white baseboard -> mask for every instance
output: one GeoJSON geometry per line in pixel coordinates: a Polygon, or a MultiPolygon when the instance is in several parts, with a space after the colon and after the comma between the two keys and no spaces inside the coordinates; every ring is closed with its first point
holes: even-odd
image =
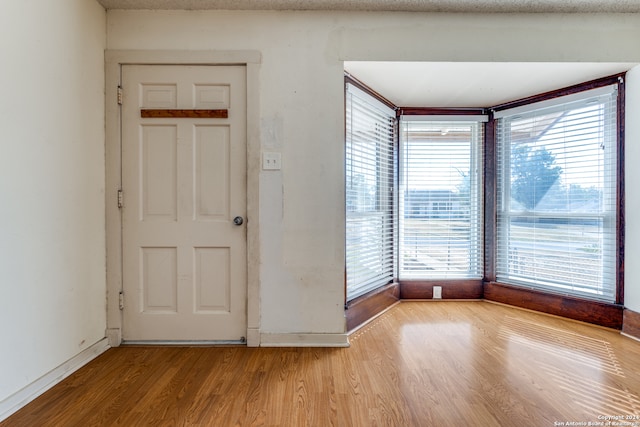
{"type": "Polygon", "coordinates": [[[299,333],[262,333],[260,337],[260,346],[263,347],[349,347],[348,334],[327,334],[299,333]]]}
{"type": "Polygon", "coordinates": [[[0,402],[0,422],[1,422],[51,388],[92,360],[110,348],[107,338],[104,338],[38,379],[0,402]]]}
{"type": "Polygon", "coordinates": [[[116,347],[120,346],[122,342],[121,329],[119,328],[111,328],[106,330],[106,336],[110,347],[116,347]]]}
{"type": "Polygon", "coordinates": [[[248,328],[247,333],[247,347],[259,347],[260,345],[261,334],[258,328],[248,328]]]}

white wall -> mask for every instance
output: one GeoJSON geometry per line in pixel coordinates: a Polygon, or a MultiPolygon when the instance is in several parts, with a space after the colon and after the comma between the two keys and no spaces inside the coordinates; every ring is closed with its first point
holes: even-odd
{"type": "Polygon", "coordinates": [[[626,189],[625,212],[626,217],[625,238],[625,307],[640,314],[640,263],[636,260],[640,259],[640,185],[640,170],[638,166],[640,162],[640,120],[637,119],[640,113],[640,66],[636,66],[627,73],[625,92],[626,97],[625,158],[625,177],[626,189]]]}
{"type": "MultiPolygon", "coordinates": [[[[599,62],[639,62],[640,15],[512,15],[435,14],[310,12],[167,11],[109,11],[107,45],[109,49],[138,49],[219,50],[256,49],[262,53],[260,84],[261,143],[264,151],[282,151],[283,165],[281,173],[262,172],[260,182],[261,265],[260,270],[262,332],[293,332],[338,333],[344,331],[343,309],[344,291],[344,193],[342,60],[354,60],[599,62]]],[[[640,307],[640,282],[627,279],[629,307],[640,307]]],[[[627,246],[627,260],[640,255],[640,247],[627,246]]],[[[640,152],[630,151],[629,164],[640,161],[640,152]]],[[[638,220],[627,214],[627,222],[631,229],[638,220]]],[[[628,186],[629,200],[634,200],[633,186],[628,186]]]]}
{"type": "Polygon", "coordinates": [[[4,1],[0,3],[0,52],[2,59],[0,70],[0,128],[3,132],[0,141],[0,314],[0,417],[9,397],[103,338],[106,326],[105,313],[104,116],[104,73],[103,52],[106,41],[106,12],[93,0],[33,0],[29,1],[4,1]]]}

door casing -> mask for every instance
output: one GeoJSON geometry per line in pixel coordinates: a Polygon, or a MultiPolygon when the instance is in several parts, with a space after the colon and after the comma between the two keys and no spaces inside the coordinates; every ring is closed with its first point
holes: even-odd
{"type": "Polygon", "coordinates": [[[214,51],[106,50],[105,58],[106,86],[105,90],[106,140],[105,144],[106,156],[106,189],[105,193],[106,213],[106,240],[107,258],[106,262],[107,284],[107,337],[111,346],[119,346],[122,341],[122,312],[120,308],[120,298],[122,290],[122,220],[118,203],[118,193],[121,183],[122,166],[121,162],[120,107],[118,103],[118,89],[121,83],[121,67],[126,64],[201,65],[245,65],[247,74],[247,238],[247,346],[260,346],[260,296],[258,269],[260,264],[259,241],[259,209],[258,196],[260,163],[259,114],[259,69],[262,55],[256,51],[214,51]]]}

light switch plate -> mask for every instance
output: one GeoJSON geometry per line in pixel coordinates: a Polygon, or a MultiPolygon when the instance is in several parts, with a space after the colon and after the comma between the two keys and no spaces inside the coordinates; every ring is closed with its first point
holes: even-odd
{"type": "Polygon", "coordinates": [[[282,165],[281,164],[281,153],[277,152],[263,152],[263,159],[262,170],[280,170],[282,165]]]}

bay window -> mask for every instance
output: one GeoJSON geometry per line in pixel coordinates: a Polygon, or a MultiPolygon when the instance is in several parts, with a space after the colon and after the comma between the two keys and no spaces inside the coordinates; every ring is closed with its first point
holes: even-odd
{"type": "Polygon", "coordinates": [[[446,109],[391,107],[373,94],[347,83],[346,96],[346,206],[347,302],[391,282],[403,298],[432,298],[432,286],[447,286],[447,298],[483,298],[545,311],[545,304],[554,305],[547,312],[589,321],[588,309],[596,309],[601,325],[616,325],[623,298],[623,164],[624,94],[622,76],[613,76],[490,108],[446,109]]]}

